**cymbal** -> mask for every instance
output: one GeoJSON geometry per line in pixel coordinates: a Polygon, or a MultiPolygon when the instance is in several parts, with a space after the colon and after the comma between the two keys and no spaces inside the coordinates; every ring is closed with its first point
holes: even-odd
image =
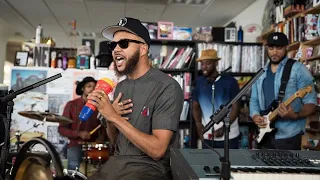
{"type": "Polygon", "coordinates": [[[17,174],[14,175],[15,180],[53,180],[53,176],[50,169],[50,164],[40,157],[30,156],[23,160],[23,161],[19,167],[18,168],[17,174]]]}
{"type": "Polygon", "coordinates": [[[54,122],[63,124],[67,124],[72,123],[72,120],[63,116],[58,115],[51,113],[46,112],[32,111],[22,111],[17,113],[20,115],[28,118],[37,120],[42,121],[54,122]]]}

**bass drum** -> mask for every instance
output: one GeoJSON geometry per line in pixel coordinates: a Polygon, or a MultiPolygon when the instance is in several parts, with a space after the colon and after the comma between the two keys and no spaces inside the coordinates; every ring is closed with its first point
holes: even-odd
{"type": "Polygon", "coordinates": [[[38,137],[32,139],[24,144],[21,148],[17,155],[16,160],[12,168],[10,175],[10,180],[47,180],[60,179],[64,179],[63,168],[61,161],[58,154],[53,146],[50,142],[43,138],[38,137]],[[31,153],[30,148],[37,144],[43,145],[48,153],[43,153],[47,156],[41,156],[31,153]],[[53,170],[52,168],[53,165],[53,170]]]}

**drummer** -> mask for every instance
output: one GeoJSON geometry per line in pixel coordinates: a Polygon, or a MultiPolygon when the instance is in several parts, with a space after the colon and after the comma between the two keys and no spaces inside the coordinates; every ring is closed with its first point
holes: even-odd
{"type": "Polygon", "coordinates": [[[95,112],[91,116],[89,120],[85,121],[80,121],[79,115],[83,107],[87,101],[88,94],[92,92],[95,88],[97,82],[94,78],[90,77],[85,77],[82,81],[77,84],[76,90],[76,94],[80,96],[79,98],[69,101],[66,105],[64,109],[63,116],[72,120],[73,122],[70,124],[65,125],[60,124],[58,130],[61,135],[69,139],[69,143],[67,149],[68,170],[72,170],[79,169],[82,160],[83,154],[81,143],[86,142],[91,142],[96,141],[94,142],[100,143],[104,141],[106,136],[105,128],[101,128],[97,131],[91,135],[90,132],[97,127],[100,123],[97,117],[99,113],[95,112]]]}

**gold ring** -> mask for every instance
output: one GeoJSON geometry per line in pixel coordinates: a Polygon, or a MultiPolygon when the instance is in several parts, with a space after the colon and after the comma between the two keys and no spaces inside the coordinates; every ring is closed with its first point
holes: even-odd
{"type": "Polygon", "coordinates": [[[101,94],[99,97],[100,101],[103,96],[101,94]]]}
{"type": "Polygon", "coordinates": [[[121,102],[117,105],[122,106],[123,106],[123,103],[121,102]]]}

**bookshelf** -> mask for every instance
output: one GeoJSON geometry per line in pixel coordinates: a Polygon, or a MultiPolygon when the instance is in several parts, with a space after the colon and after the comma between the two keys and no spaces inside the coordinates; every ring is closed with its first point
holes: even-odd
{"type": "MultiPolygon", "coordinates": [[[[284,21],[277,24],[271,25],[270,29],[264,32],[259,36],[257,40],[262,43],[265,43],[268,35],[273,32],[282,32],[286,34],[289,40],[289,44],[287,48],[288,52],[288,57],[293,58],[301,62],[306,65],[306,66],[314,77],[319,90],[320,76],[320,30],[320,5],[316,5],[316,6],[308,8],[299,12],[289,15],[284,21]],[[312,27],[316,26],[318,30],[310,29],[311,25],[312,27]]],[[[302,149],[316,150],[320,150],[320,143],[317,142],[320,140],[320,109],[319,104],[317,108],[316,114],[312,115],[307,118],[306,127],[306,132],[302,138],[302,149]]]]}
{"type": "Polygon", "coordinates": [[[184,104],[179,124],[180,142],[180,148],[196,148],[194,133],[193,134],[194,128],[193,123],[193,119],[191,107],[191,95],[192,89],[191,85],[196,76],[195,71],[194,59],[196,51],[195,50],[195,46],[196,42],[192,41],[172,40],[164,40],[152,39],[149,51],[149,56],[152,65],[175,79],[180,85],[184,92],[184,104]],[[189,142],[185,143],[186,137],[184,136],[188,136],[189,142]]]}
{"type": "MultiPolygon", "coordinates": [[[[239,58],[240,62],[247,56],[243,56],[242,50],[243,52],[246,47],[257,47],[261,48],[260,50],[255,52],[255,54],[261,54],[262,48],[263,43],[250,43],[228,42],[211,42],[191,41],[169,40],[157,40],[153,39],[151,43],[150,50],[150,58],[152,62],[153,66],[158,67],[162,71],[172,76],[179,75],[187,73],[191,73],[190,90],[189,88],[190,93],[189,98],[184,99],[189,103],[188,114],[186,120],[180,121],[179,126],[180,129],[188,129],[189,133],[190,142],[189,147],[193,148],[197,148],[198,135],[196,131],[196,126],[194,120],[193,121],[192,108],[191,93],[193,89],[193,83],[198,75],[202,75],[198,65],[195,59],[199,57],[202,49],[200,44],[213,44],[225,46],[235,47],[239,47],[239,58]],[[175,68],[173,67],[169,68],[167,67],[165,68],[161,66],[176,46],[178,49],[176,55],[178,54],[179,49],[188,47],[192,48],[194,55],[188,62],[190,63],[186,66],[183,66],[183,68],[175,68]],[[163,59],[161,64],[154,61],[159,61],[159,57],[160,57],[163,50],[163,46],[166,46],[166,55],[163,59]]],[[[240,70],[229,73],[237,79],[241,79],[249,76],[253,76],[256,71],[258,71],[259,67],[256,67],[256,69],[249,69],[252,71],[242,71],[240,70]]],[[[238,123],[242,126],[252,127],[252,123],[249,123],[249,119],[244,122],[238,123]]],[[[260,67],[264,64],[263,56],[261,56],[260,61],[260,67]]],[[[221,54],[222,60],[222,62],[225,54],[221,54]]],[[[177,56],[173,56],[172,60],[173,59],[177,56]]],[[[246,117],[249,115],[246,113],[246,117]]],[[[189,55],[191,56],[191,52],[189,55]]]]}

